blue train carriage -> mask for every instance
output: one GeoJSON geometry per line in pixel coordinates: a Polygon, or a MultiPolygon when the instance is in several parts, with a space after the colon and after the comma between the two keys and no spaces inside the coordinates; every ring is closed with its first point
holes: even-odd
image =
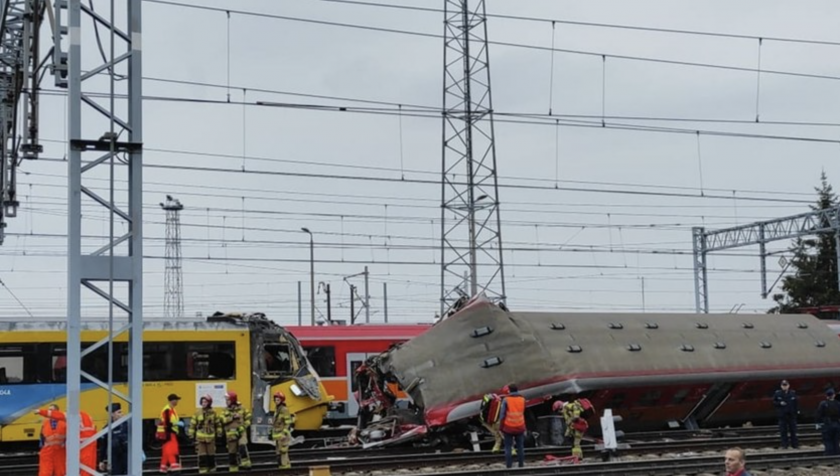
{"type": "MultiPolygon", "coordinates": [[[[206,319],[176,322],[147,322],[144,327],[143,384],[143,407],[144,433],[147,443],[154,441],[155,424],[168,394],[175,393],[182,397],[178,410],[182,417],[189,418],[197,409],[199,396],[210,393],[214,399],[214,406],[221,408],[225,405],[224,394],[230,390],[235,391],[243,403],[249,403],[253,411],[252,443],[269,443],[272,409],[270,395],[277,390],[285,392],[290,410],[296,414],[296,430],[301,431],[318,431],[331,400],[294,336],[261,314],[216,314],[206,319]]],[[[66,323],[62,321],[30,321],[21,322],[0,322],[0,443],[38,441],[41,419],[32,412],[53,402],[66,410],[66,323]]],[[[107,422],[107,392],[83,378],[81,407],[92,416],[99,429],[107,422]]],[[[112,348],[112,378],[118,391],[127,393],[127,336],[122,334],[112,348]]],[[[82,369],[96,379],[107,382],[109,353],[106,345],[82,357],[82,369]]],[[[82,329],[82,349],[88,348],[107,334],[107,322],[87,322],[82,329]]]]}

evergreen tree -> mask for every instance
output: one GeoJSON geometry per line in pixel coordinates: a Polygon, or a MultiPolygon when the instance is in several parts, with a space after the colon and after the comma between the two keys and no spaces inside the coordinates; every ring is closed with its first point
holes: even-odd
{"type": "MultiPolygon", "coordinates": [[[[840,291],[838,287],[836,244],[833,231],[795,239],[790,249],[794,254],[790,267],[795,273],[782,278],[782,293],[772,296],[777,305],[769,311],[776,313],[797,313],[800,308],[833,305],[840,305],[840,291]]],[[[837,207],[838,201],[824,171],[821,176],[821,186],[815,189],[818,194],[817,204],[811,206],[812,211],[837,207]]],[[[822,227],[830,226],[827,220],[823,220],[822,227]]]]}

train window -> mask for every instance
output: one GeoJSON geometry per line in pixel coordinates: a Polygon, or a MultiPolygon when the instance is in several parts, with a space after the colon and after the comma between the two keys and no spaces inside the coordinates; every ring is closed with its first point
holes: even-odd
{"type": "Polygon", "coordinates": [[[191,380],[217,379],[226,380],[235,378],[235,344],[231,342],[186,342],[186,379],[191,380]]]}
{"type": "Polygon", "coordinates": [[[608,406],[610,408],[620,408],[624,405],[627,395],[624,393],[619,392],[612,395],[612,397],[608,406]]]}
{"type": "MultiPolygon", "coordinates": [[[[82,357],[82,371],[103,382],[107,382],[108,376],[108,345],[102,345],[92,352],[82,357]]],[[[127,343],[113,343],[113,353],[112,382],[123,382],[127,380],[127,365],[123,365],[126,361],[121,357],[127,354],[127,343]]],[[[92,347],[92,343],[82,343],[82,350],[92,347]]],[[[66,348],[56,348],[55,350],[59,352],[66,352],[66,348]]],[[[83,378],[82,382],[89,382],[88,379],[83,378]]],[[[56,358],[56,362],[61,361],[56,358]]]]}
{"type": "Polygon", "coordinates": [[[290,352],[289,345],[284,343],[264,343],[263,357],[265,364],[265,371],[271,373],[291,374],[292,370],[291,356],[290,352]]]}
{"type": "Polygon", "coordinates": [[[662,392],[659,390],[653,390],[645,393],[639,400],[637,404],[645,406],[652,406],[656,404],[660,400],[662,396],[662,392]]]}
{"type": "Polygon", "coordinates": [[[178,380],[177,373],[184,369],[184,361],[180,361],[175,365],[176,361],[175,356],[175,344],[162,342],[144,342],[143,363],[143,378],[145,382],[156,381],[161,381],[178,380]]]}
{"type": "Polygon", "coordinates": [[[672,397],[671,402],[672,405],[677,405],[682,403],[690,393],[690,389],[683,388],[674,393],[672,397]]]}
{"type": "Polygon", "coordinates": [[[566,326],[564,324],[560,323],[552,323],[551,325],[551,329],[554,330],[565,330],[566,328],[566,326]]]}
{"type": "Polygon", "coordinates": [[[641,347],[639,344],[631,343],[632,344],[628,344],[627,349],[632,352],[641,351],[641,347]]]}
{"type": "Polygon", "coordinates": [[[55,383],[66,383],[66,346],[63,344],[53,344],[51,351],[51,381],[55,383]]]}
{"type": "Polygon", "coordinates": [[[305,348],[309,362],[310,362],[318,375],[322,377],[332,377],[336,376],[336,371],[335,346],[324,346],[322,347],[313,347],[305,348]]]}
{"type": "Polygon", "coordinates": [[[33,345],[4,345],[0,347],[0,384],[27,383],[33,383],[38,380],[34,373],[36,367],[35,362],[35,358],[37,354],[33,345]]]}

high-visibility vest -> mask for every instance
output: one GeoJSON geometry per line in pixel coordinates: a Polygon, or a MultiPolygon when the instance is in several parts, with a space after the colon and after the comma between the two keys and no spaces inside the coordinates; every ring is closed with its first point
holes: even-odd
{"type": "Polygon", "coordinates": [[[164,441],[168,439],[168,430],[177,435],[179,430],[178,423],[180,421],[176,411],[167,403],[162,410],[159,423],[156,430],[156,439],[164,441]],[[168,420],[169,426],[167,426],[167,412],[168,414],[168,420]]]}
{"type": "Polygon", "coordinates": [[[92,419],[88,413],[81,411],[80,414],[81,419],[80,434],[80,440],[84,440],[88,439],[96,434],[96,427],[92,419]]]}
{"type": "MultiPolygon", "coordinates": [[[[85,440],[95,435],[96,431],[96,427],[92,419],[89,414],[83,411],[80,411],[80,440],[85,440]]],[[[59,421],[65,424],[65,435],[66,433],[66,417],[65,413],[58,410],[44,410],[42,409],[38,411],[40,415],[49,419],[59,421]]]]}
{"type": "Polygon", "coordinates": [[[60,447],[64,447],[66,442],[66,422],[59,420],[49,418],[43,421],[41,434],[43,439],[43,447],[51,447],[55,446],[60,447]]]}
{"type": "Polygon", "coordinates": [[[501,425],[501,430],[506,433],[513,434],[520,434],[525,432],[526,428],[524,415],[525,407],[525,398],[519,395],[510,395],[505,398],[506,411],[504,420],[501,425]]]}

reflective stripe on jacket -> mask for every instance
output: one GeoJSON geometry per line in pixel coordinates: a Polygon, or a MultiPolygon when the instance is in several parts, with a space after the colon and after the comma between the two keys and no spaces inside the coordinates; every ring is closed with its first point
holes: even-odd
{"type": "Polygon", "coordinates": [[[223,434],[221,419],[217,413],[211,408],[209,409],[200,409],[193,417],[190,421],[190,426],[188,430],[188,436],[195,439],[200,442],[213,442],[217,436],[221,437],[223,434]]]}
{"type": "Polygon", "coordinates": [[[244,435],[251,424],[251,412],[244,408],[241,403],[237,403],[232,406],[227,407],[222,413],[222,422],[228,440],[232,441],[244,435]]]}
{"type": "Polygon", "coordinates": [[[277,440],[289,435],[291,432],[292,426],[294,422],[294,418],[287,406],[285,404],[277,406],[274,416],[273,422],[272,439],[277,440]]]}
{"type": "Polygon", "coordinates": [[[168,404],[163,407],[160,418],[160,422],[157,427],[156,433],[158,434],[157,438],[161,440],[165,440],[168,433],[173,433],[177,435],[179,431],[178,423],[180,420],[174,408],[173,408],[168,404]]]}

